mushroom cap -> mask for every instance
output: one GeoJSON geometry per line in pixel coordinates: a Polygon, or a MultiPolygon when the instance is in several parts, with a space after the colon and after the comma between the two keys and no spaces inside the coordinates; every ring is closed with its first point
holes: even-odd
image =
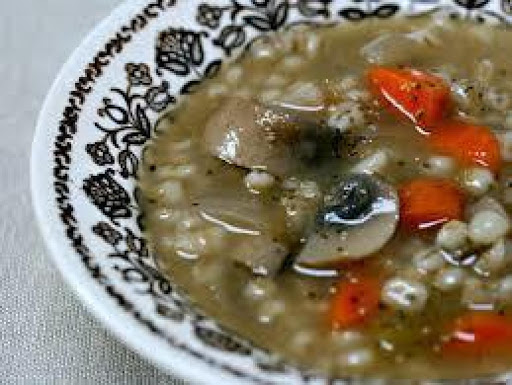
{"type": "Polygon", "coordinates": [[[264,105],[252,99],[236,98],[228,98],[210,118],[205,127],[203,139],[203,146],[210,154],[229,163],[243,168],[264,170],[275,176],[284,177],[303,167],[308,162],[331,151],[335,137],[331,129],[322,124],[321,111],[303,111],[290,105],[264,105]]]}
{"type": "Polygon", "coordinates": [[[372,179],[375,186],[376,198],[372,203],[368,214],[357,220],[348,221],[345,225],[336,227],[330,226],[319,226],[313,231],[299,254],[296,263],[305,267],[323,268],[334,267],[344,262],[359,260],[370,256],[380,250],[392,237],[396,230],[399,218],[399,199],[395,188],[387,183],[373,176],[364,176],[372,179]]]}
{"type": "Polygon", "coordinates": [[[210,119],[206,125],[203,140],[203,145],[209,153],[229,163],[246,168],[265,170],[272,174],[279,176],[287,175],[291,170],[295,161],[291,145],[298,137],[298,126],[285,114],[264,106],[250,99],[230,98],[210,119]]]}

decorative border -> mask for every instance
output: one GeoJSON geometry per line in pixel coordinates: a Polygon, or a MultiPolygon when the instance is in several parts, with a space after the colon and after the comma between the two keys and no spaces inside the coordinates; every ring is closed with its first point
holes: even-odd
{"type": "MultiPolygon", "coordinates": [[[[87,144],[85,150],[97,166],[105,168],[103,172],[89,176],[83,180],[83,190],[90,201],[107,218],[92,227],[91,231],[113,249],[108,257],[120,262],[114,266],[125,281],[136,284],[143,283],[143,292],[154,298],[157,314],[180,323],[189,315],[197,337],[208,346],[245,356],[252,356],[261,372],[297,373],[281,362],[274,362],[270,356],[257,360],[262,351],[220,329],[210,320],[189,307],[166,278],[155,267],[150,257],[145,240],[126,227],[121,226],[120,221],[134,216],[133,204],[137,194],[129,194],[115,178],[119,175],[123,180],[134,179],[140,161],[136,152],[152,135],[155,129],[150,120],[177,101],[169,92],[169,83],[164,80],[156,81],[145,63],[128,63],[125,67],[128,85],[126,89],[112,88],[112,93],[122,100],[122,106],[109,97],[105,97],[97,112],[103,122],[94,124],[101,136],[95,142],[87,144]]],[[[204,79],[215,75],[222,63],[219,58],[205,65],[202,40],[207,38],[228,57],[263,33],[279,30],[286,24],[293,9],[304,19],[318,20],[341,19],[357,21],[367,18],[389,18],[400,11],[399,4],[377,0],[352,0],[352,5],[333,11],[334,0],[229,0],[228,5],[222,6],[203,3],[198,6],[196,21],[206,31],[194,31],[173,27],[161,32],[157,38],[155,54],[156,73],[160,78],[167,72],[180,77],[193,76],[181,89],[180,94],[190,93],[204,79]]],[[[178,342],[137,310],[136,305],[117,289],[95,260],[81,233],[70,195],[70,172],[72,161],[73,138],[77,134],[79,117],[88,97],[105,70],[133,39],[134,35],[143,30],[149,23],[177,4],[177,0],[156,0],[151,2],[116,33],[94,57],[75,83],[59,124],[59,132],[54,141],[54,166],[53,170],[55,198],[66,235],[93,279],[105,289],[106,293],[148,330],[164,338],[171,346],[186,352],[210,365],[257,384],[268,385],[272,383],[206,356],[184,343],[178,342]]],[[[512,14],[511,0],[501,0],[501,12],[486,8],[492,0],[454,0],[456,4],[447,7],[464,17],[482,21],[489,19],[500,22],[509,22],[507,16],[512,14]]],[[[415,6],[418,13],[445,7],[437,0],[411,0],[409,14],[415,6]]],[[[320,378],[301,373],[302,384],[317,382],[320,378]]],[[[330,384],[352,384],[350,379],[324,380],[330,384]]]]}

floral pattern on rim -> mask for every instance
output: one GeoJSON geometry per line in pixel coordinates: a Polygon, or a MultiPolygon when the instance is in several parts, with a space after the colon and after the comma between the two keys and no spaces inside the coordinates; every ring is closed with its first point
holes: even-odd
{"type": "MultiPolygon", "coordinates": [[[[150,256],[144,238],[136,235],[137,229],[128,227],[125,218],[131,218],[137,210],[136,197],[129,194],[116,178],[117,173],[126,181],[134,179],[139,161],[138,150],[153,135],[156,117],[176,100],[171,94],[169,81],[159,79],[170,74],[172,79],[192,76],[181,89],[182,94],[190,92],[203,78],[215,75],[222,62],[217,58],[207,64],[203,45],[209,43],[229,55],[236,48],[249,44],[248,31],[259,34],[276,30],[285,25],[291,11],[295,10],[306,20],[341,16],[352,21],[368,17],[391,17],[399,10],[398,4],[388,3],[373,8],[372,4],[380,1],[366,0],[367,8],[349,7],[359,11],[332,10],[336,5],[334,0],[226,0],[229,4],[224,7],[217,6],[219,2],[203,3],[197,7],[198,31],[202,26],[214,31],[212,35],[178,27],[169,28],[160,34],[161,40],[156,48],[156,63],[127,63],[125,67],[127,82],[127,89],[111,88],[111,94],[104,98],[98,112],[101,122],[96,124],[99,138],[85,145],[85,150],[97,167],[83,182],[83,191],[100,212],[98,222],[88,230],[110,247],[108,260],[115,261],[115,269],[127,284],[134,287],[142,295],[151,295],[157,314],[166,319],[179,322],[190,321],[199,340],[216,349],[254,358],[255,364],[263,372],[287,372],[291,369],[269,355],[263,355],[249,344],[223,331],[212,321],[188,306],[184,298],[158,270],[150,256]],[[152,65],[156,65],[154,72],[150,71],[152,65]]],[[[64,110],[54,148],[54,185],[58,210],[68,238],[91,275],[120,306],[150,331],[159,335],[173,346],[234,375],[261,384],[270,383],[227,364],[219,362],[186,344],[178,342],[137,309],[132,299],[123,295],[97,261],[86,244],[84,236],[88,229],[80,228],[70,188],[71,153],[78,127],[78,116],[96,81],[115,58],[132,39],[134,35],[145,27],[148,21],[159,17],[164,10],[175,5],[175,0],[157,0],[151,2],[112,38],[87,66],[69,96],[69,103],[64,110]]],[[[452,9],[460,14],[495,17],[505,21],[505,16],[493,9],[488,9],[489,0],[455,0],[452,9]]],[[[351,381],[330,381],[301,373],[302,384],[332,383],[347,384],[351,381]]],[[[437,7],[437,0],[415,0],[413,4],[426,3],[432,10],[437,7]]],[[[510,14],[510,0],[501,0],[501,6],[504,14],[510,14]]]]}
{"type": "Polygon", "coordinates": [[[133,63],[127,63],[125,66],[125,71],[126,69],[129,84],[133,86],[143,85],[147,86],[152,84],[152,78],[150,73],[150,69],[148,65],[144,63],[135,64],[133,63]]]}
{"type": "Polygon", "coordinates": [[[210,62],[206,67],[203,72],[200,67],[204,64],[204,51],[202,39],[208,35],[204,32],[197,32],[180,28],[169,28],[158,35],[156,46],[156,54],[157,74],[162,75],[164,70],[170,72],[176,76],[186,76],[192,73],[194,74],[194,79],[190,80],[182,87],[181,92],[185,94],[193,92],[193,90],[203,79],[213,77],[218,71],[221,65],[221,61],[217,59],[210,62]]]}
{"type": "Polygon", "coordinates": [[[98,141],[100,142],[88,143],[86,146],[86,151],[92,159],[98,166],[102,166],[114,164],[115,160],[112,154],[108,145],[103,141],[98,141]]]}
{"type": "Polygon", "coordinates": [[[92,228],[93,233],[100,237],[104,241],[112,246],[116,246],[123,238],[122,234],[113,227],[110,223],[103,221],[96,223],[92,228]]]}
{"type": "Polygon", "coordinates": [[[391,17],[398,12],[399,6],[395,4],[384,4],[374,9],[370,9],[366,10],[358,8],[352,7],[344,8],[339,11],[339,15],[344,18],[351,21],[357,21],[368,18],[376,18],[383,19],[391,17]]]}
{"type": "Polygon", "coordinates": [[[133,215],[130,207],[131,199],[126,190],[114,179],[114,172],[112,169],[108,169],[104,172],[96,175],[91,175],[83,181],[83,190],[97,208],[115,224],[117,219],[124,218],[129,218],[133,215]]]}
{"type": "Polygon", "coordinates": [[[152,136],[152,125],[150,121],[150,114],[156,116],[177,100],[169,94],[169,82],[162,80],[159,84],[155,84],[151,75],[149,65],[144,63],[126,63],[125,68],[127,79],[127,88],[123,90],[119,88],[111,88],[112,95],[103,98],[103,106],[98,109],[98,115],[108,120],[108,124],[95,122],[95,126],[103,133],[101,139],[96,142],[87,144],[86,150],[96,164],[100,166],[111,165],[116,163],[110,149],[115,149],[117,153],[117,163],[120,169],[120,175],[125,179],[136,176],[139,160],[132,147],[140,147],[152,136]]]}
{"type": "Polygon", "coordinates": [[[229,10],[229,7],[220,7],[207,4],[199,4],[198,11],[196,18],[196,21],[201,25],[214,29],[218,28],[220,24],[220,21],[225,10],[229,10]]]}
{"type": "Polygon", "coordinates": [[[212,6],[205,3],[201,4],[198,8],[196,19],[199,24],[214,30],[219,28],[221,20],[225,14],[229,16],[231,23],[223,27],[218,35],[213,41],[214,44],[222,48],[227,55],[231,55],[234,49],[241,47],[247,42],[247,29],[250,28],[259,32],[263,32],[276,31],[283,27],[287,21],[290,10],[294,8],[298,9],[299,13],[307,17],[312,17],[321,16],[327,19],[330,15],[329,6],[333,0],[299,0],[295,2],[291,2],[287,0],[231,0],[231,4],[223,7],[219,6],[212,6]]]}

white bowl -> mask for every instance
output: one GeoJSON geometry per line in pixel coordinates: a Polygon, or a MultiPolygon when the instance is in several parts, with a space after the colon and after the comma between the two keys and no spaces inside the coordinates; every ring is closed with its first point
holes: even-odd
{"type": "Polygon", "coordinates": [[[209,0],[132,0],[119,7],[89,35],[66,63],[52,87],[41,112],[33,144],[31,169],[33,202],[44,238],[58,268],[87,305],[122,341],[166,370],[189,380],[206,384],[327,384],[329,380],[305,373],[228,332],[190,306],[171,283],[155,267],[139,228],[134,175],[144,143],[151,136],[160,111],[173,105],[205,77],[214,75],[222,61],[239,54],[245,46],[258,37],[297,22],[321,23],[369,18],[385,18],[400,15],[408,16],[444,8],[457,15],[483,21],[510,22],[510,1],[469,0],[445,1],[441,0],[391,1],[367,0],[363,2],[343,0],[209,0]]]}

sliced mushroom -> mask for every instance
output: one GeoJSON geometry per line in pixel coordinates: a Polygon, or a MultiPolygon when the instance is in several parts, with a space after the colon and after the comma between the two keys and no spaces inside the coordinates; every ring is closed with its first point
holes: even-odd
{"type": "Polygon", "coordinates": [[[392,186],[373,176],[354,173],[341,182],[332,195],[332,199],[319,211],[315,228],[298,256],[296,263],[303,266],[319,268],[326,267],[331,267],[343,262],[357,260],[370,256],[381,249],[392,237],[396,229],[399,216],[399,205],[397,192],[392,186]]]}
{"type": "Polygon", "coordinates": [[[245,236],[236,247],[229,252],[232,259],[236,262],[250,269],[255,275],[270,276],[277,274],[283,265],[289,253],[289,248],[284,242],[280,242],[265,234],[257,236],[245,236]]]}
{"type": "MultiPolygon", "coordinates": [[[[321,152],[319,147],[328,141],[320,140],[324,134],[329,134],[325,127],[315,126],[312,121],[303,117],[307,114],[282,106],[267,107],[253,100],[238,98],[232,98],[227,100],[211,118],[206,125],[203,141],[205,149],[213,155],[229,163],[246,168],[265,170],[277,176],[285,176],[294,170],[305,159],[311,159],[321,152]]],[[[314,117],[314,112],[309,114],[314,117]]]]}
{"type": "Polygon", "coordinates": [[[289,236],[286,231],[285,212],[283,207],[277,204],[269,206],[254,198],[240,197],[206,198],[198,198],[200,216],[204,220],[220,227],[230,235],[234,241],[234,246],[225,252],[226,257],[238,264],[246,267],[257,275],[274,276],[280,269],[288,256],[291,242],[298,242],[289,236]]]}
{"type": "Polygon", "coordinates": [[[293,159],[289,142],[294,140],[297,135],[297,127],[289,121],[285,115],[277,113],[251,100],[233,98],[227,101],[210,119],[205,128],[204,143],[208,151],[215,156],[225,161],[242,167],[264,169],[275,175],[286,175],[291,169],[293,159]]]}
{"type": "Polygon", "coordinates": [[[207,221],[218,224],[225,228],[228,232],[238,234],[260,234],[264,232],[270,232],[278,234],[283,233],[286,222],[285,210],[280,204],[270,204],[266,205],[256,198],[251,198],[231,196],[217,197],[200,197],[195,200],[199,203],[199,211],[201,216],[207,221]]]}

